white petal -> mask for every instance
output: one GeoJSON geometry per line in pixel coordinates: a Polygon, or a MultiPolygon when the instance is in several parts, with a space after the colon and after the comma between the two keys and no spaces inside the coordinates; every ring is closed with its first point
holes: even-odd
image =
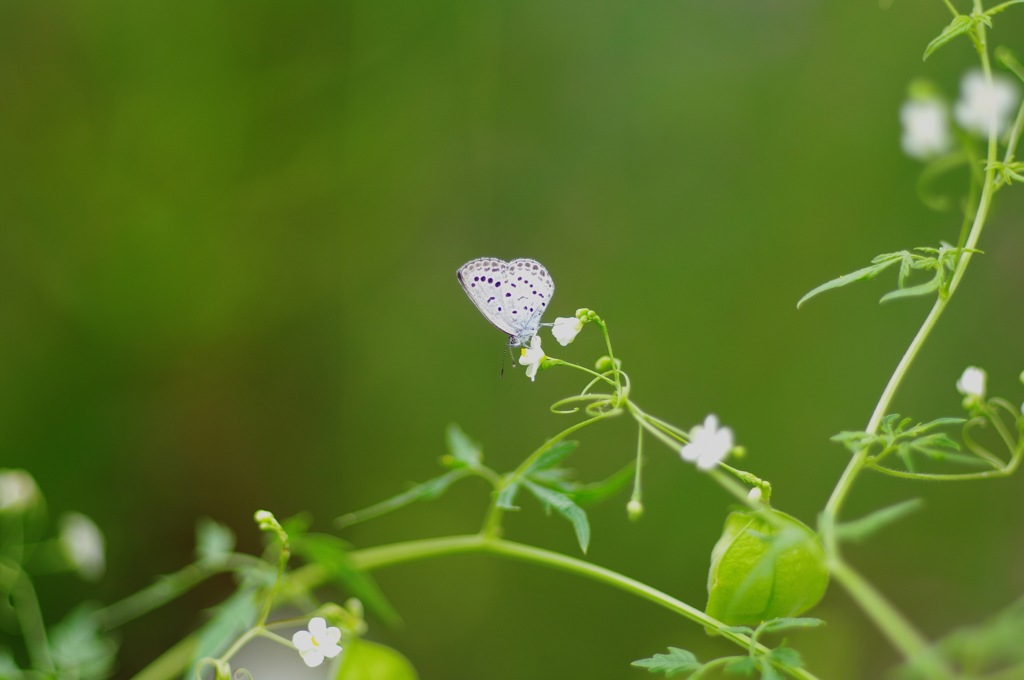
{"type": "Polygon", "coordinates": [[[325,632],[318,640],[322,646],[329,646],[337,644],[341,637],[341,632],[339,628],[331,626],[327,628],[325,632]]]}
{"type": "Polygon", "coordinates": [[[321,647],[321,651],[325,657],[329,658],[333,658],[342,652],[342,647],[336,644],[332,644],[321,647]]]}
{"type": "Polygon", "coordinates": [[[323,662],[325,657],[322,651],[318,648],[315,647],[301,652],[301,656],[303,660],[308,667],[315,667],[321,665],[323,662]]]}
{"type": "Polygon", "coordinates": [[[681,457],[688,462],[696,461],[700,455],[700,449],[692,442],[683,446],[680,452],[681,457]]]}
{"type": "Polygon", "coordinates": [[[709,414],[706,418],[704,422],[704,429],[712,432],[718,428],[718,420],[716,414],[709,414]]]}
{"type": "Polygon", "coordinates": [[[311,633],[305,630],[300,630],[293,635],[292,639],[292,643],[301,653],[314,647],[313,637],[311,633]]]}
{"type": "Polygon", "coordinates": [[[319,643],[325,635],[327,630],[326,621],[323,617],[315,617],[310,620],[308,627],[314,638],[316,638],[319,643]]]}
{"type": "Polygon", "coordinates": [[[555,319],[552,329],[552,334],[555,338],[562,346],[566,346],[573,341],[582,328],[583,324],[580,320],[574,317],[560,317],[555,319]]]}

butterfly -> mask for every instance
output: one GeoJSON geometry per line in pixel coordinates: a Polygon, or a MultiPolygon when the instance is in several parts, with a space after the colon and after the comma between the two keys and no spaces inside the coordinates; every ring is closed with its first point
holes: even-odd
{"type": "Polygon", "coordinates": [[[473,303],[489,322],[508,335],[510,347],[526,346],[537,333],[541,324],[541,317],[554,294],[554,283],[545,268],[535,260],[522,258],[507,262],[494,258],[479,258],[468,262],[458,269],[457,274],[460,283],[473,303]]]}

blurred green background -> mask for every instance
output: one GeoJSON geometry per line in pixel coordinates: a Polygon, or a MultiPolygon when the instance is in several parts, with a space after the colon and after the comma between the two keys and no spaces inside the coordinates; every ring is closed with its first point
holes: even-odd
{"type": "MultiPolygon", "coordinates": [[[[25,467],[37,477],[54,514],[75,508],[96,519],[108,536],[109,573],[97,586],[57,576],[39,583],[49,619],[61,617],[74,597],[114,601],[189,561],[195,520],[208,515],[233,526],[247,550],[260,549],[252,511],[312,512],[316,528],[437,473],[445,425],[455,421],[483,444],[490,464],[508,470],[569,420],[549,413],[548,404],[582,386],[569,371],[546,371],[532,385],[518,369],[497,377],[505,339],[479,316],[456,283],[455,268],[475,256],[532,257],[546,264],[558,285],[549,317],[591,306],[606,319],[642,407],[684,428],[717,412],[750,451],[749,468],[774,482],[776,505],[812,524],[847,458],[828,436],[864,426],[880,391],[929,306],[925,300],[876,305],[891,282],[858,285],[794,309],[803,292],[884,252],[956,238],[959,218],[926,210],[914,195],[919,165],[900,154],[897,112],[911,78],[928,76],[955,98],[961,74],[977,60],[964,40],[921,62],[922,49],[950,18],[942,4],[755,0],[614,2],[529,0],[156,2],[0,0],[0,467],[25,467]]],[[[390,568],[377,577],[407,622],[401,630],[372,632],[408,655],[425,679],[648,678],[628,663],[674,644],[706,656],[730,649],[677,617],[601,585],[490,557],[459,557],[390,568]]],[[[983,618],[1024,591],[1021,479],[932,487],[865,475],[850,500],[847,517],[915,495],[927,499],[927,509],[849,552],[852,560],[932,637],[983,618]]],[[[921,420],[960,413],[954,382],[968,363],[989,369],[991,392],[1020,401],[1024,201],[1019,190],[1002,193],[970,274],[894,407],[921,420]]],[[[670,452],[652,447],[641,523],[626,521],[626,493],[592,511],[591,559],[703,607],[708,556],[730,503],[723,492],[670,452]]],[[[822,678],[876,678],[896,657],[841,590],[834,587],[817,611],[830,626],[793,639],[822,678]]],[[[482,484],[468,481],[440,501],[352,528],[344,536],[360,546],[478,529],[488,495],[482,484]]],[[[219,580],[126,631],[120,676],[130,675],[193,628],[231,584],[219,580]]],[[[631,459],[636,431],[623,419],[585,433],[572,462],[586,479],[606,475],[631,459]]],[[[576,554],[571,528],[527,501],[507,525],[509,537],[576,554]]],[[[1024,53],[1022,11],[1001,15],[991,38],[1024,53]]],[[[602,351],[589,329],[560,356],[588,364],[602,351]]]]}

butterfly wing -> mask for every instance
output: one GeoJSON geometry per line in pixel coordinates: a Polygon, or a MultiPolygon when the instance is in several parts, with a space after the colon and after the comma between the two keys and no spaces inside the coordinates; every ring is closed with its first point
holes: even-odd
{"type": "Polygon", "coordinates": [[[457,272],[460,283],[478,310],[495,326],[513,339],[513,344],[524,344],[537,333],[540,323],[540,318],[554,293],[554,284],[544,267],[534,260],[523,258],[507,262],[494,258],[480,258],[466,263],[457,272]]]}

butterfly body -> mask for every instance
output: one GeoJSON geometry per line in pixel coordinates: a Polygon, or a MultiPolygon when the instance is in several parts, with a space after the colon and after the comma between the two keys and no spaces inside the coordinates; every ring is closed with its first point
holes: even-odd
{"type": "Polygon", "coordinates": [[[525,258],[516,259],[509,262],[494,258],[479,258],[465,264],[456,272],[460,283],[473,303],[489,322],[508,335],[510,346],[526,346],[539,330],[541,317],[554,294],[554,283],[545,268],[534,260],[525,258]]]}

